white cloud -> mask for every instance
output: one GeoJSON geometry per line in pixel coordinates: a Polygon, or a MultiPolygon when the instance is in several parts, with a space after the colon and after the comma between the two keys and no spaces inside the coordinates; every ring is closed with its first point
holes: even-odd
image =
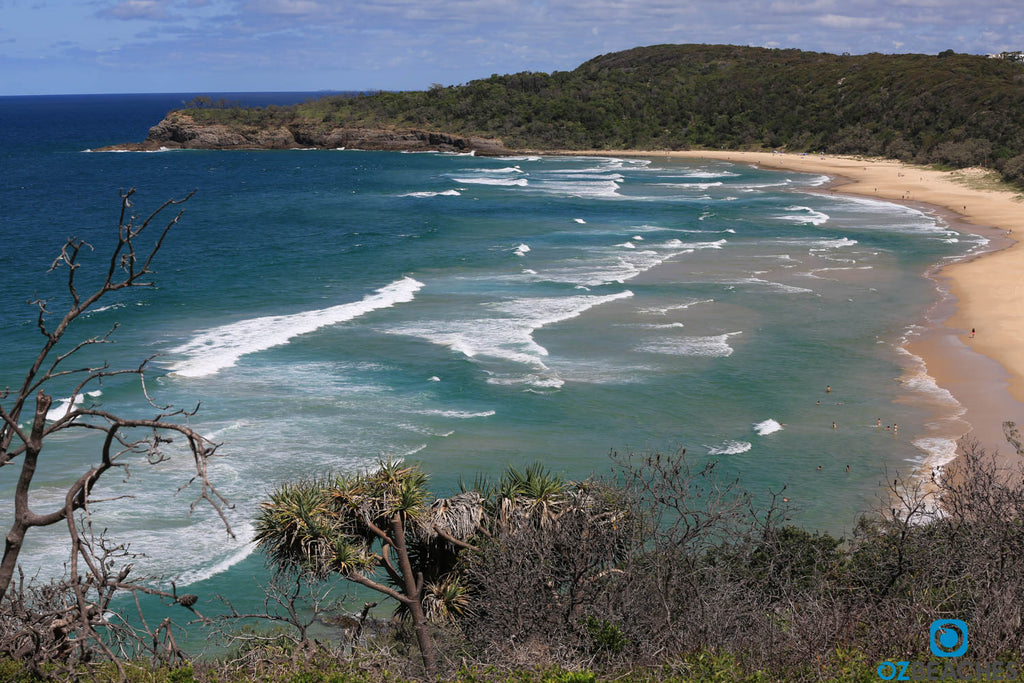
{"type": "Polygon", "coordinates": [[[326,9],[324,5],[314,0],[252,0],[245,5],[245,11],[278,15],[285,15],[300,16],[323,13],[326,9]]]}
{"type": "Polygon", "coordinates": [[[108,16],[124,20],[163,20],[171,18],[165,3],[158,0],[123,0],[113,6],[100,11],[100,16],[108,16]]]}
{"type": "Polygon", "coordinates": [[[885,19],[880,17],[860,17],[832,14],[826,14],[814,19],[815,23],[829,28],[840,29],[865,30],[898,30],[904,28],[902,23],[885,19]]]}

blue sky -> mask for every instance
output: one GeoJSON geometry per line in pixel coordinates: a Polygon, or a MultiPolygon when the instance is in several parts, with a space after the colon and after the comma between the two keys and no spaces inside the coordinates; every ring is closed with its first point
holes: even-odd
{"type": "Polygon", "coordinates": [[[192,92],[425,89],[433,83],[456,84],[502,72],[568,70],[596,55],[637,46],[664,43],[723,43],[849,53],[937,52],[947,49],[978,54],[1024,49],[1024,5],[1018,0],[373,0],[0,0],[0,95],[150,92],[192,92]]]}

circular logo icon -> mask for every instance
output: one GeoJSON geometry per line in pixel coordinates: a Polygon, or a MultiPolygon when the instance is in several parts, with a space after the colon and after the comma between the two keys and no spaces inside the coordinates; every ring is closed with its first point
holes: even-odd
{"type": "Polygon", "coordinates": [[[930,650],[937,657],[960,657],[966,653],[968,645],[968,626],[963,620],[955,619],[939,619],[932,622],[930,629],[930,650]]]}

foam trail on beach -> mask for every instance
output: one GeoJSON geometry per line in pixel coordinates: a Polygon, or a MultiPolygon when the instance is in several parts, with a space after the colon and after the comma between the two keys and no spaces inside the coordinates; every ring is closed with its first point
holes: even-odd
{"type": "Polygon", "coordinates": [[[287,315],[261,317],[240,321],[201,332],[184,344],[171,349],[171,353],[187,356],[170,368],[175,375],[186,377],[202,377],[212,375],[235,364],[243,356],[288,343],[294,337],[311,332],[326,326],[348,321],[373,311],[411,301],[423,284],[408,276],[382,288],[358,301],[322,309],[287,315]]]}
{"type": "Polygon", "coordinates": [[[952,411],[952,417],[962,416],[966,410],[950,391],[938,385],[935,379],[929,374],[924,360],[901,346],[896,349],[897,353],[907,358],[911,366],[899,381],[908,389],[923,395],[926,399],[952,411]]]}
{"type": "Polygon", "coordinates": [[[913,440],[913,445],[922,451],[924,455],[920,461],[914,460],[921,468],[920,475],[924,477],[930,477],[933,473],[955,459],[957,455],[957,439],[942,437],[924,437],[913,440]]]}

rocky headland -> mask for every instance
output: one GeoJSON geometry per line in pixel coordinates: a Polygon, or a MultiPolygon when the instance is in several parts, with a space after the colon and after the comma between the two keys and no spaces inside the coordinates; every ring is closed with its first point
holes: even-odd
{"type": "Polygon", "coordinates": [[[500,155],[512,152],[499,139],[457,135],[412,129],[354,127],[334,127],[323,123],[298,120],[277,126],[262,126],[236,122],[202,122],[185,112],[175,110],[150,129],[147,138],[139,143],[123,143],[102,148],[97,151],[154,151],[162,149],[293,149],[306,148],[379,150],[384,151],[433,151],[463,153],[472,152],[479,155],[500,155]]]}

